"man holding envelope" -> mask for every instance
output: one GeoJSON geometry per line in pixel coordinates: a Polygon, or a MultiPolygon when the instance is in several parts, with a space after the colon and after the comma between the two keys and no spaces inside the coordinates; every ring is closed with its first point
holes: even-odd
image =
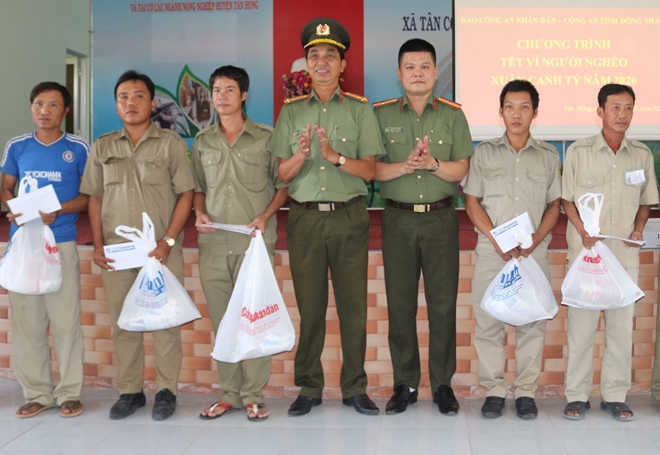
{"type": "MultiPolygon", "coordinates": [[[[80,317],[80,275],[76,239],[76,214],[87,207],[87,196],[79,193],[80,183],[89,152],[89,146],[85,139],[61,131],[61,125],[71,105],[71,95],[65,87],[55,82],[42,82],[32,89],[30,96],[32,118],[36,126],[36,132],[16,137],[8,142],[1,162],[2,184],[0,200],[8,208],[8,201],[13,200],[16,183],[25,177],[37,179],[39,188],[52,185],[61,207],[52,211],[44,205],[40,205],[44,210],[39,212],[43,223],[53,231],[62,262],[62,285],[59,291],[41,295],[30,295],[8,292],[12,316],[13,356],[13,370],[22,386],[26,403],[16,411],[16,418],[30,418],[53,406],[59,406],[61,417],[73,417],[84,412],[80,397],[83,381],[83,338],[80,317]],[[53,337],[61,378],[59,384],[52,384],[50,366],[50,349],[47,331],[49,327],[53,337]]],[[[17,224],[27,221],[21,215],[10,211],[7,216],[11,224],[11,236],[18,230],[17,224]]]]}
{"type": "MultiPolygon", "coordinates": [[[[480,411],[485,418],[501,417],[507,392],[507,382],[504,376],[505,358],[505,324],[489,315],[480,307],[483,296],[490,283],[508,260],[532,256],[550,279],[547,249],[551,238],[550,232],[558,220],[561,192],[558,151],[551,144],[531,138],[530,129],[531,123],[538,113],[539,95],[533,84],[523,80],[514,80],[505,85],[500,96],[500,113],[507,131],[502,137],[482,142],[477,147],[470,163],[470,169],[463,184],[466,195],[466,210],[478,233],[477,256],[472,289],[473,309],[477,323],[474,342],[479,359],[478,380],[485,389],[486,400],[480,411]],[[521,245],[503,252],[490,230],[527,212],[534,230],[531,247],[525,248],[521,245]]],[[[517,416],[523,419],[533,419],[539,414],[533,398],[537,388],[536,381],[541,371],[546,319],[517,327],[516,363],[517,375],[513,388],[517,416]]]]}

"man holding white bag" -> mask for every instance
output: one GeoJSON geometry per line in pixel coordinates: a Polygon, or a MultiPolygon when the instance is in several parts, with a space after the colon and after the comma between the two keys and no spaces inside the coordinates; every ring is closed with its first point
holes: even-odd
{"type": "MultiPolygon", "coordinates": [[[[61,125],[71,105],[71,96],[66,87],[54,82],[42,82],[31,89],[30,98],[32,118],[36,126],[36,132],[16,137],[8,142],[1,164],[2,178],[1,203],[7,207],[7,201],[13,199],[16,183],[25,177],[35,178],[41,187],[52,184],[62,207],[59,211],[41,215],[42,224],[49,226],[53,232],[62,263],[62,286],[58,291],[40,295],[29,295],[8,291],[12,320],[13,352],[13,369],[22,387],[26,402],[15,414],[19,419],[32,417],[58,404],[61,417],[73,417],[83,412],[80,396],[83,383],[83,339],[80,316],[80,274],[76,240],[76,227],[77,213],[86,209],[87,196],[79,193],[80,182],[89,152],[89,146],[85,139],[61,131],[61,125]],[[59,384],[52,385],[50,363],[50,348],[48,340],[48,327],[53,338],[61,377],[59,384]]],[[[6,215],[11,223],[11,236],[17,231],[16,219],[19,215],[10,212],[6,215]]]]}
{"type": "MultiPolygon", "coordinates": [[[[478,233],[477,258],[472,285],[473,311],[477,321],[474,342],[479,359],[478,380],[485,389],[486,399],[480,411],[485,418],[501,417],[507,393],[507,382],[504,376],[505,356],[504,344],[505,324],[489,315],[481,306],[483,296],[490,283],[508,261],[532,256],[542,269],[546,277],[550,279],[547,248],[551,237],[550,232],[558,220],[561,192],[561,183],[558,170],[559,156],[555,147],[545,142],[533,139],[530,133],[531,123],[538,113],[539,95],[535,87],[526,80],[514,80],[505,85],[501,92],[499,113],[507,130],[502,137],[483,142],[477,146],[470,162],[470,169],[463,184],[466,195],[466,210],[478,233]],[[532,236],[533,244],[528,248],[518,247],[503,253],[490,232],[495,227],[527,212],[536,231],[532,236]]],[[[539,414],[534,399],[537,387],[536,382],[541,370],[546,324],[545,319],[516,327],[516,378],[513,387],[517,417],[530,420],[539,414]]]]}
{"type": "MultiPolygon", "coordinates": [[[[634,113],[635,95],[631,87],[617,84],[607,84],[599,90],[597,115],[602,119],[602,131],[598,135],[576,141],[568,149],[565,160],[563,174],[562,205],[570,222],[567,226],[568,258],[570,267],[583,248],[591,249],[600,239],[587,233],[576,207],[577,202],[584,193],[604,194],[602,210],[600,214],[600,233],[635,240],[643,240],[643,230],[650,213],[650,206],[659,202],[653,157],[647,146],[638,141],[627,139],[626,134],[634,113]]],[[[633,413],[624,401],[631,386],[632,339],[634,303],[621,308],[604,310],[606,351],[603,356],[600,387],[602,399],[601,408],[618,421],[630,421],[634,419],[633,413]]],[[[568,402],[563,414],[567,419],[581,420],[590,407],[589,398],[592,389],[593,367],[593,347],[601,310],[590,310],[569,306],[568,311],[568,362],[565,395],[568,402]]],[[[634,282],[638,282],[639,268],[639,245],[618,240],[603,240],[634,282]]]]}
{"type": "MultiPolygon", "coordinates": [[[[143,333],[122,330],[117,324],[126,297],[138,274],[140,269],[113,270],[112,260],[105,256],[103,245],[125,243],[125,239],[114,232],[119,225],[139,228],[143,226],[142,213],[146,212],[154,224],[157,247],[148,255],[159,260],[183,283],[182,229],[191,211],[194,183],[191,167],[187,157],[187,145],[175,132],[158,128],[151,120],[151,113],[156,105],[154,84],[148,76],[128,70],[118,80],[115,87],[116,110],[123,123],[124,129],[101,135],[93,145],[82,182],[81,192],[89,195],[89,214],[94,246],[94,262],[103,269],[101,274],[113,325],[112,335],[118,362],[117,388],[121,396],[110,410],[110,419],[124,419],[146,404],[143,391],[144,359],[143,333]]],[[[168,329],[153,331],[155,362],[157,373],[157,392],[151,417],[155,420],[165,420],[175,412],[177,383],[182,361],[180,326],[168,329]]]]}
{"type": "MultiPolygon", "coordinates": [[[[225,314],[250,242],[250,237],[244,234],[213,228],[213,223],[246,225],[261,231],[272,263],[274,254],[277,220],[273,216],[287,200],[288,186],[278,179],[278,159],[265,149],[273,133],[270,126],[255,123],[241,111],[248,96],[249,76],[244,69],[228,65],[218,68],[212,73],[209,83],[212,90],[212,101],[218,115],[217,122],[197,133],[192,151],[193,167],[196,184],[194,199],[196,226],[199,232],[199,264],[200,278],[216,334],[225,314]]],[[[218,378],[223,392],[223,398],[202,411],[200,418],[206,420],[218,418],[245,407],[249,421],[262,421],[270,415],[263,401],[262,389],[270,377],[271,357],[267,356],[234,363],[217,361],[218,378]]]]}

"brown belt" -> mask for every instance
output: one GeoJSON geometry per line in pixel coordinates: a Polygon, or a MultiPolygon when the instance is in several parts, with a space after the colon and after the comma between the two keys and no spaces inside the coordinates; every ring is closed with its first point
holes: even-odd
{"type": "Polygon", "coordinates": [[[399,202],[388,199],[387,204],[388,207],[397,208],[397,209],[422,213],[434,211],[442,209],[449,207],[453,205],[452,198],[449,197],[442,200],[431,203],[416,204],[399,202]]]}
{"type": "Polygon", "coordinates": [[[293,203],[302,207],[308,210],[316,210],[326,212],[334,211],[340,208],[349,206],[354,204],[358,202],[364,198],[361,196],[357,196],[345,202],[301,202],[291,199],[293,203]]]}

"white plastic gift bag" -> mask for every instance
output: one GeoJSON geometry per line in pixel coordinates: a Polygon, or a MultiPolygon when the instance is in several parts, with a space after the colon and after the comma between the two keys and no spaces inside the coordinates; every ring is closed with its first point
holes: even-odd
{"type": "MultiPolygon", "coordinates": [[[[10,291],[32,295],[39,295],[58,291],[62,283],[62,266],[60,254],[52,231],[49,226],[44,225],[39,217],[23,224],[13,235],[0,263],[0,286],[10,291]]],[[[21,181],[19,187],[19,196],[26,194],[29,187],[31,191],[37,189],[38,184],[37,180],[31,177],[24,177],[21,181]]]]}
{"type": "MultiPolygon", "coordinates": [[[[644,293],[633,281],[608,247],[599,240],[591,249],[583,248],[572,264],[562,284],[562,303],[569,306],[592,310],[604,310],[624,307],[643,297],[644,293]]],[[[588,234],[594,238],[600,235],[599,219],[604,200],[603,194],[586,193],[578,199],[578,208],[581,219],[588,234]]]]}
{"type": "MultiPolygon", "coordinates": [[[[138,332],[160,330],[179,326],[201,317],[200,313],[185,289],[167,267],[163,265],[154,257],[150,257],[140,271],[134,283],[126,296],[118,322],[119,327],[125,330],[138,332]]],[[[153,224],[146,211],[143,215],[143,231],[123,225],[117,227],[115,233],[129,240],[140,243],[146,246],[148,251],[153,251],[157,246],[153,224]]]]}
{"type": "Polygon", "coordinates": [[[544,319],[552,319],[558,312],[557,302],[549,282],[537,262],[530,256],[519,261],[515,258],[508,261],[502,270],[492,281],[482,298],[481,307],[493,317],[510,325],[518,326],[544,319]]]}
{"type": "Polygon", "coordinates": [[[219,326],[212,356],[216,360],[232,363],[275,354],[292,349],[295,343],[295,332],[280,292],[265,243],[261,234],[257,228],[256,235],[251,241],[240,269],[234,289],[226,312],[219,326]]]}

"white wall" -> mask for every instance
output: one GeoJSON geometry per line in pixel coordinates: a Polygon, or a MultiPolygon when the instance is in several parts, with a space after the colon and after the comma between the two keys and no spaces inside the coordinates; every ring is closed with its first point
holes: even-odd
{"type": "MultiPolygon", "coordinates": [[[[66,59],[67,49],[87,56],[86,63],[91,64],[90,25],[91,0],[0,0],[0,79],[2,86],[0,93],[0,150],[4,150],[5,143],[13,137],[33,130],[29,107],[29,93],[33,86],[42,81],[51,80],[66,85],[66,59]]],[[[91,72],[87,67],[87,91],[90,87],[89,76],[91,72]]]]}

